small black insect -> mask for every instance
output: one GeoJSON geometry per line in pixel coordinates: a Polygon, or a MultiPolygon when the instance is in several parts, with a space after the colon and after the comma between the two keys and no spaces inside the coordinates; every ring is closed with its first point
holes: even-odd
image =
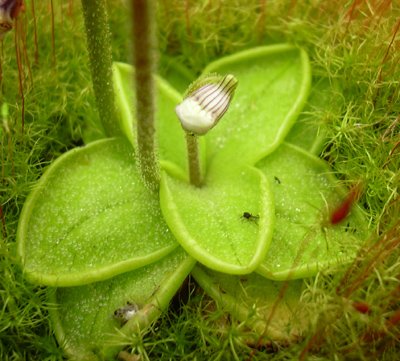
{"type": "Polygon", "coordinates": [[[276,176],[274,176],[274,179],[277,184],[281,184],[281,180],[276,176]]]}
{"type": "Polygon", "coordinates": [[[249,212],[244,212],[242,216],[242,218],[243,218],[250,221],[258,221],[259,217],[259,215],[254,215],[249,212]]]}

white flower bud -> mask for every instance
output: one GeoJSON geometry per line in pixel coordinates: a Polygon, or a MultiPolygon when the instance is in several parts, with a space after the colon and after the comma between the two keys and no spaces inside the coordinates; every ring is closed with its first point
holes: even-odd
{"type": "Polygon", "coordinates": [[[183,128],[188,132],[193,133],[198,135],[202,135],[215,126],[227,110],[231,101],[238,82],[236,78],[232,75],[227,75],[222,78],[213,76],[213,81],[205,82],[205,84],[190,92],[184,100],[176,108],[176,113],[180,121],[183,128]]]}

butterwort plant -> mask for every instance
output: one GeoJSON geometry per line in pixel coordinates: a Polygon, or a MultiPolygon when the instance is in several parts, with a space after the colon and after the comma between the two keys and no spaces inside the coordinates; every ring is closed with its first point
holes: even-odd
{"type": "MultiPolygon", "coordinates": [[[[19,259],[26,277],[38,284],[50,286],[48,298],[58,307],[51,310],[51,317],[57,338],[69,357],[76,359],[107,359],[116,355],[123,345],[132,345],[134,336],[159,316],[190,272],[204,289],[214,298],[222,296],[217,287],[225,292],[223,302],[244,320],[248,318],[237,290],[228,285],[239,276],[250,304],[261,295],[274,295],[275,281],[302,279],[315,275],[320,269],[352,261],[367,230],[361,212],[355,207],[343,224],[328,224],[329,205],[337,203],[344,193],[330,173],[328,166],[309,151],[319,146],[318,130],[296,123],[311,89],[311,71],[308,57],[304,50],[285,44],[254,48],[216,60],[206,67],[202,76],[190,86],[183,98],[168,81],[155,74],[150,55],[132,65],[111,62],[110,57],[100,59],[92,55],[102,47],[110,54],[110,38],[103,22],[107,17],[103,1],[83,1],[93,82],[100,116],[106,136],[83,147],[68,151],[50,165],[26,201],[20,217],[17,238],[19,259]],[[106,94],[113,96],[107,100],[108,110],[101,104],[106,94]],[[101,16],[92,16],[94,11],[101,11],[101,16]],[[95,79],[104,75],[108,80],[95,79]],[[106,114],[112,114],[113,123],[106,114]],[[104,74],[95,70],[103,68],[104,74]]],[[[133,13],[139,15],[144,27],[151,26],[151,5],[137,0],[133,13]]],[[[298,301],[299,281],[293,281],[292,301],[298,301]]],[[[260,323],[254,322],[254,328],[261,333],[260,323]]],[[[271,336],[284,337],[272,329],[271,336]]],[[[256,312],[257,319],[265,317],[256,312]]]]}

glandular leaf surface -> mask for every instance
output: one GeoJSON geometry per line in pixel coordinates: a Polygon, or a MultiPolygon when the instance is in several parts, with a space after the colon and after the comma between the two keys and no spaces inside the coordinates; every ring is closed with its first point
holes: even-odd
{"type": "Polygon", "coordinates": [[[18,243],[18,253],[24,272],[29,278],[38,283],[56,286],[65,286],[78,285],[100,280],[137,268],[155,261],[169,253],[178,245],[163,219],[159,206],[158,195],[150,193],[143,183],[137,169],[134,152],[130,144],[125,139],[106,139],[69,151],[56,160],[46,171],[25,203],[19,223],[17,239],[18,243]]]}
{"type": "Polygon", "coordinates": [[[70,358],[77,361],[84,360],[112,360],[124,345],[134,345],[134,335],[144,330],[167,308],[170,301],[196,262],[184,252],[181,247],[157,262],[130,272],[125,273],[105,281],[90,284],[85,286],[50,289],[49,301],[56,306],[50,312],[58,341],[70,358]]]}
{"type": "Polygon", "coordinates": [[[274,206],[269,184],[263,174],[254,168],[246,167],[239,171],[220,178],[207,179],[202,187],[198,188],[191,185],[186,182],[172,177],[165,172],[162,175],[160,194],[161,208],[168,225],[178,241],[190,255],[208,267],[223,272],[234,274],[242,274],[251,272],[256,268],[264,257],[271,239],[274,222],[274,206]]]}
{"type": "Polygon", "coordinates": [[[238,80],[238,85],[229,109],[216,127],[206,135],[208,159],[211,163],[210,173],[215,171],[219,172],[227,167],[239,167],[245,164],[252,165],[278,147],[290,130],[303,107],[307,98],[311,82],[311,72],[307,54],[302,50],[286,44],[280,44],[247,50],[218,60],[208,65],[203,73],[216,72],[222,74],[233,74],[238,80]]]}
{"type": "MultiPolygon", "coordinates": [[[[156,102],[155,122],[157,142],[158,154],[161,160],[165,160],[173,163],[183,170],[187,169],[185,134],[175,113],[175,108],[182,100],[181,96],[167,81],[160,77],[155,75],[154,78],[155,82],[156,102]]],[[[114,63],[114,85],[116,93],[116,103],[122,130],[135,148],[136,144],[136,129],[135,100],[133,83],[134,73],[134,68],[128,64],[120,63],[114,63]]]]}
{"type": "Polygon", "coordinates": [[[256,165],[273,184],[273,188],[275,200],[276,224],[271,245],[266,256],[257,271],[267,278],[279,280],[301,278],[312,276],[322,269],[352,261],[366,236],[367,224],[359,207],[355,204],[348,216],[339,224],[331,224],[330,217],[335,208],[342,202],[346,195],[345,191],[338,184],[326,163],[298,147],[284,143],[273,153],[256,165]]]}
{"type": "Polygon", "coordinates": [[[304,287],[303,279],[287,282],[270,281],[255,273],[247,275],[235,276],[213,271],[199,265],[196,265],[192,272],[193,277],[209,296],[213,298],[221,308],[233,315],[239,322],[243,323],[254,331],[254,344],[272,339],[276,342],[290,342],[298,339],[307,325],[300,301],[300,297],[304,287]]]}

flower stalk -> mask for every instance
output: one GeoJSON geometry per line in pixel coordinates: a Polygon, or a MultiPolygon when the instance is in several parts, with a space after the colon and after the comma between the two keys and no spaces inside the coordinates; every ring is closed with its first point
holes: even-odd
{"type": "Polygon", "coordinates": [[[118,125],[114,100],[114,93],[112,75],[112,57],[111,36],[109,28],[107,11],[106,6],[106,0],[82,0],[82,5],[87,41],[93,87],[95,95],[97,108],[99,112],[100,120],[107,136],[111,137],[120,134],[120,130],[118,125]]]}
{"type": "Polygon", "coordinates": [[[155,5],[152,0],[132,0],[132,24],[134,67],[135,67],[134,80],[136,96],[137,141],[138,156],[140,172],[146,185],[151,189],[157,190],[159,185],[159,172],[156,151],[155,128],[155,111],[154,80],[153,75],[155,68],[155,23],[153,12],[155,5]]]}
{"type": "Polygon", "coordinates": [[[197,187],[200,187],[202,183],[199,155],[198,136],[190,132],[186,132],[186,137],[188,157],[189,175],[189,179],[191,184],[197,187]]]}
{"type": "Polygon", "coordinates": [[[237,86],[237,79],[232,75],[220,76],[215,74],[211,74],[197,80],[189,87],[183,100],[176,108],[176,113],[181,123],[182,127],[186,132],[186,136],[188,156],[189,174],[190,183],[198,187],[202,185],[198,147],[197,136],[205,134],[216,125],[228,109],[237,86]]]}

